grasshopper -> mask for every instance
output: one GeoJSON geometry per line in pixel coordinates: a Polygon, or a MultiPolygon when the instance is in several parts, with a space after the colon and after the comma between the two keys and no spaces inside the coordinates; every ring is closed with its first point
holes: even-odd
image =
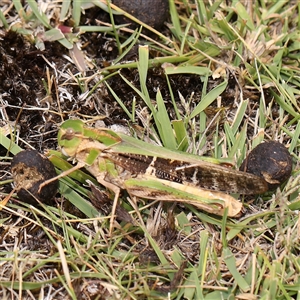
{"type": "MultiPolygon", "coordinates": [[[[191,204],[200,209],[210,213],[222,216],[227,207],[229,217],[235,217],[241,210],[243,204],[228,193],[251,194],[260,194],[268,191],[268,186],[265,180],[255,175],[225,167],[205,160],[199,156],[177,151],[169,150],[105,128],[97,129],[86,126],[82,120],[67,120],[61,125],[58,135],[58,143],[63,154],[77,162],[77,166],[59,175],[61,177],[72,172],[76,169],[84,167],[105,187],[115,193],[112,215],[116,207],[119,195],[121,189],[125,189],[131,195],[139,198],[186,203],[191,204]]],[[[50,183],[47,180],[44,184],[50,183]]]]}

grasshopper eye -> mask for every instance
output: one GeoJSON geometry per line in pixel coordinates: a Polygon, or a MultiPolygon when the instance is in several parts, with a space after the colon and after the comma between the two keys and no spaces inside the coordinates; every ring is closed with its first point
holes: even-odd
{"type": "Polygon", "coordinates": [[[71,140],[75,137],[76,133],[75,133],[74,129],[70,128],[67,128],[65,132],[62,136],[61,138],[67,140],[71,140]]]}

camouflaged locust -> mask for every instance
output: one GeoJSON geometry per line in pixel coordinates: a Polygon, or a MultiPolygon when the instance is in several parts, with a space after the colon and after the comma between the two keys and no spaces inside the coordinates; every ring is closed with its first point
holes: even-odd
{"type": "Polygon", "coordinates": [[[159,146],[152,145],[132,137],[103,128],[97,129],[87,127],[81,120],[68,120],[61,125],[58,135],[58,142],[63,154],[74,160],[77,164],[74,168],[62,173],[59,177],[69,174],[75,170],[84,167],[95,177],[99,183],[115,193],[114,208],[116,207],[119,195],[121,189],[125,189],[131,195],[139,198],[186,203],[191,204],[200,209],[216,215],[223,215],[226,208],[228,209],[228,216],[233,217],[240,213],[242,206],[241,202],[232,197],[229,193],[250,194],[260,194],[268,191],[268,186],[265,180],[255,175],[226,167],[209,161],[205,158],[177,151],[173,151],[159,146]]]}

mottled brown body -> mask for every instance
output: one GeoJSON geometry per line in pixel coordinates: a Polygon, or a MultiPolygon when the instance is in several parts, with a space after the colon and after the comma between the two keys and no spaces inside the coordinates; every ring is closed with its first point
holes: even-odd
{"type": "Polygon", "coordinates": [[[248,173],[209,163],[202,162],[198,165],[192,165],[186,162],[134,154],[114,153],[105,153],[105,150],[101,156],[107,158],[112,161],[117,165],[131,172],[132,176],[143,174],[151,175],[157,178],[175,182],[188,185],[196,186],[211,190],[233,193],[250,194],[258,194],[266,192],[268,190],[268,186],[265,180],[258,176],[248,173]]]}

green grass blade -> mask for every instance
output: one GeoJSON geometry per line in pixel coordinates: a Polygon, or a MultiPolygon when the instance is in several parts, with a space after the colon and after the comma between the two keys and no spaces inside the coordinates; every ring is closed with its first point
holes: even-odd
{"type": "Polygon", "coordinates": [[[80,195],[61,180],[59,182],[59,192],[75,206],[88,217],[90,218],[94,218],[98,216],[99,212],[86,200],[80,196],[80,195]]]}
{"type": "Polygon", "coordinates": [[[195,74],[201,76],[206,76],[211,74],[211,70],[210,72],[209,68],[204,67],[192,66],[180,66],[172,67],[174,66],[169,66],[164,68],[165,72],[167,75],[180,74],[195,74]]]}
{"type": "MultiPolygon", "coordinates": [[[[82,0],[73,0],[72,3],[72,16],[76,27],[77,26],[78,26],[80,22],[81,14],[81,10],[82,0]]],[[[68,2],[67,1],[63,1],[63,3],[64,5],[64,2],[68,2]]]]}
{"type": "MultiPolygon", "coordinates": [[[[134,122],[134,119],[132,113],[131,114],[129,110],[128,110],[126,106],[114,91],[108,83],[106,80],[105,83],[107,87],[112,94],[115,99],[132,122],[134,122]]],[[[126,78],[122,76],[121,76],[125,81],[126,79],[126,78]]],[[[127,83],[129,83],[128,80],[127,83]]]]}
{"type": "Polygon", "coordinates": [[[178,148],[169,117],[161,94],[159,90],[158,91],[156,97],[157,106],[157,110],[155,118],[158,129],[159,135],[162,141],[164,146],[169,149],[173,149],[175,150],[178,148]]]}
{"type": "Polygon", "coordinates": [[[21,148],[10,139],[5,136],[0,132],[0,145],[4,146],[4,147],[14,155],[23,150],[22,148],[21,148]]]}
{"type": "Polygon", "coordinates": [[[205,109],[213,102],[217,99],[217,97],[221,95],[222,92],[226,89],[227,85],[227,81],[226,80],[213,89],[202,98],[200,102],[193,111],[190,116],[190,118],[193,118],[205,109]]]}
{"type": "Polygon", "coordinates": [[[6,30],[7,28],[8,30],[9,26],[8,22],[7,22],[5,17],[1,9],[0,10],[0,20],[2,23],[2,24],[0,23],[0,27],[3,25],[6,30]]]}
{"type": "MultiPolygon", "coordinates": [[[[59,21],[61,22],[65,21],[65,20],[67,17],[68,12],[70,7],[71,1],[72,0],[66,0],[62,1],[62,4],[60,13],[60,17],[59,21]]],[[[81,0],[77,0],[79,1],[73,1],[75,2],[79,2],[79,4],[81,0]]],[[[75,21],[76,26],[77,25],[75,21]]],[[[72,12],[73,14],[73,11],[72,12]]],[[[74,16],[73,17],[74,19],[74,16]]]]}
{"type": "Polygon", "coordinates": [[[235,282],[240,288],[243,292],[248,292],[250,288],[249,285],[241,275],[237,269],[236,266],[236,261],[233,254],[232,253],[229,248],[224,248],[223,251],[223,255],[224,261],[235,281],[235,282]]]}
{"type": "Polygon", "coordinates": [[[47,28],[51,28],[48,17],[42,12],[40,10],[38,6],[36,1],[31,0],[27,0],[28,4],[32,10],[32,11],[37,19],[47,28]]]}
{"type": "Polygon", "coordinates": [[[182,32],[179,18],[178,13],[176,8],[175,3],[174,1],[170,0],[169,3],[170,14],[172,23],[171,31],[172,29],[172,31],[179,40],[181,40],[182,32]]]}
{"type": "Polygon", "coordinates": [[[182,151],[186,151],[187,147],[188,149],[189,143],[188,135],[184,122],[181,120],[174,120],[171,122],[175,133],[176,138],[177,150],[182,151]]]}

